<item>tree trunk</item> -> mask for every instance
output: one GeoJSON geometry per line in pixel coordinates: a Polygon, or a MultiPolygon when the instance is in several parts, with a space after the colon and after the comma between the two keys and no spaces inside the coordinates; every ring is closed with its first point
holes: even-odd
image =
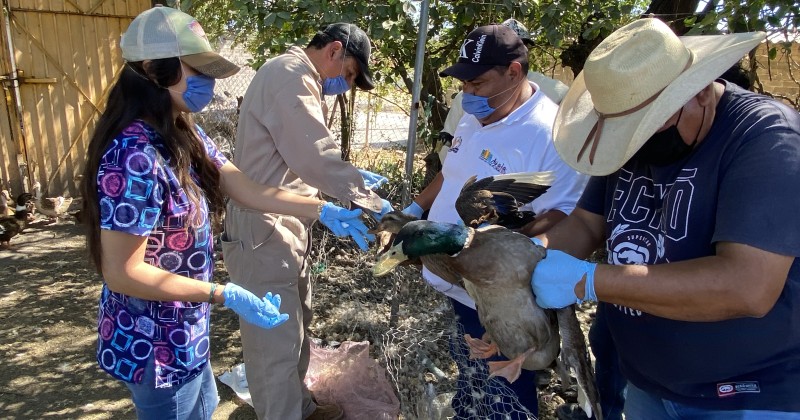
{"type": "MultiPolygon", "coordinates": [[[[688,30],[684,23],[684,19],[688,18],[694,15],[700,0],[652,0],[647,10],[642,16],[646,17],[651,14],[668,23],[677,34],[681,35],[685,34],[688,30]]],[[[569,66],[572,70],[575,77],[582,71],[585,62],[589,55],[593,50],[604,38],[604,36],[599,36],[589,41],[581,36],[565,49],[562,52],[560,57],[563,66],[569,66]]],[[[581,29],[581,34],[585,31],[594,19],[603,17],[596,13],[589,16],[581,29]]],[[[716,2],[712,1],[710,3],[714,4],[716,2]]]]}
{"type": "MultiPolygon", "coordinates": [[[[689,30],[684,23],[684,20],[694,15],[700,0],[653,0],[643,16],[646,17],[652,14],[664,21],[671,27],[676,34],[683,35],[689,30]]],[[[710,3],[714,3],[712,0],[710,3]]]]}

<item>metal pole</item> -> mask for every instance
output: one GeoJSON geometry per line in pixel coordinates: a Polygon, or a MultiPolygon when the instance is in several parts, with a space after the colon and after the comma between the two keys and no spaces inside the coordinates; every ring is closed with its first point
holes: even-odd
{"type": "MultiPolygon", "coordinates": [[[[30,171],[25,128],[21,98],[20,83],[20,72],[17,66],[14,46],[10,27],[11,25],[11,13],[12,9],[8,0],[3,0],[1,5],[3,14],[5,34],[8,49],[10,68],[9,78],[10,85],[9,89],[13,99],[14,113],[16,114],[18,126],[18,133],[20,140],[15,146],[22,148],[21,153],[17,153],[17,162],[23,191],[30,191],[31,186],[30,181],[30,171]]],[[[10,127],[12,138],[14,133],[14,127],[10,127]]]]}
{"type": "Polygon", "coordinates": [[[413,172],[413,163],[416,145],[417,126],[420,103],[420,98],[421,82],[423,71],[425,46],[427,33],[428,21],[429,4],[428,0],[422,0],[421,6],[414,72],[414,77],[412,91],[412,102],[410,112],[410,118],[406,157],[405,166],[405,176],[402,195],[402,206],[407,206],[411,200],[411,183],[413,172]]]}

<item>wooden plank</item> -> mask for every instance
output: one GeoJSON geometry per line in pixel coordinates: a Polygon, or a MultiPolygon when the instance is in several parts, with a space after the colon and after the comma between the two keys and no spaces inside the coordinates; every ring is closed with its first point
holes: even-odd
{"type": "MultiPolygon", "coordinates": [[[[42,136],[40,124],[41,120],[36,96],[29,86],[22,85],[20,88],[22,107],[23,126],[25,130],[25,135],[29,172],[32,178],[37,178],[37,174],[42,166],[41,158],[42,154],[40,140],[42,136]]],[[[46,63],[31,40],[23,30],[40,32],[41,25],[36,15],[29,13],[15,13],[12,17],[12,26],[17,32],[14,36],[18,68],[27,72],[34,68],[46,72],[46,63]]]]}
{"type": "Polygon", "coordinates": [[[94,5],[90,9],[90,13],[117,14],[117,7],[118,1],[108,0],[94,0],[94,5]]]}
{"type": "MultiPolygon", "coordinates": [[[[12,90],[0,89],[0,188],[6,189],[11,188],[13,193],[21,191],[21,184],[17,161],[17,155],[19,151],[17,145],[19,127],[12,90]]],[[[0,15],[0,74],[8,74],[11,70],[11,60],[7,46],[5,19],[0,15]]]]}
{"type": "Polygon", "coordinates": [[[79,13],[85,13],[86,7],[80,4],[74,0],[64,0],[64,4],[65,6],[64,10],[68,10],[73,11],[79,13]]]}
{"type": "MultiPolygon", "coordinates": [[[[27,25],[28,15],[14,12],[10,16],[11,36],[13,40],[15,60],[18,68],[24,69],[19,65],[33,65],[34,57],[32,57],[32,44],[20,29],[23,25],[27,25]]],[[[22,119],[22,126],[18,134],[19,142],[18,147],[26,152],[26,154],[20,164],[27,165],[28,175],[32,175],[36,165],[37,153],[31,138],[30,120],[26,115],[26,107],[34,106],[32,99],[22,94],[22,88],[20,88],[20,101],[22,109],[21,115],[18,117],[22,119]]],[[[28,180],[29,184],[24,186],[27,191],[30,187],[30,180],[28,180]]]]}
{"type": "Polygon", "coordinates": [[[61,39],[60,60],[68,78],[75,83],[71,85],[63,84],[64,103],[61,109],[65,111],[61,117],[61,133],[49,141],[51,154],[49,157],[47,185],[52,185],[53,190],[61,190],[70,189],[74,176],[71,171],[75,168],[62,166],[64,162],[72,162],[70,150],[71,145],[85,114],[90,114],[93,103],[87,76],[88,71],[87,50],[84,44],[83,23],[89,18],[77,16],[56,16],[59,38],[61,39]]]}
{"type": "MultiPolygon", "coordinates": [[[[99,116],[99,109],[122,65],[119,37],[136,15],[150,7],[150,2],[142,0],[33,0],[10,0],[14,4],[12,18],[17,26],[14,37],[18,45],[15,56],[19,56],[27,76],[54,77],[59,81],[53,85],[23,85],[23,108],[32,178],[42,181],[48,194],[78,194],[74,176],[82,168],[89,139],[99,116]],[[97,13],[91,16],[78,16],[93,9],[97,13]]],[[[4,171],[8,172],[8,158],[0,156],[4,171]]]]}
{"type": "Polygon", "coordinates": [[[52,75],[58,78],[59,82],[52,86],[29,86],[23,85],[23,89],[34,94],[37,99],[37,117],[31,116],[32,120],[37,122],[39,134],[33,138],[39,151],[35,176],[35,180],[41,182],[44,193],[48,193],[50,183],[47,181],[52,170],[52,160],[60,151],[58,147],[59,139],[65,135],[64,129],[66,124],[65,117],[69,110],[64,98],[67,87],[64,81],[64,77],[55,74],[60,62],[63,62],[66,48],[59,48],[62,40],[66,40],[69,34],[61,31],[63,15],[45,14],[39,14],[34,17],[40,23],[35,31],[29,27],[29,37],[42,42],[33,44],[37,47],[32,54],[44,60],[45,65],[30,68],[30,72],[39,72],[44,71],[44,75],[52,75]],[[57,60],[49,59],[54,53],[57,60]]]}

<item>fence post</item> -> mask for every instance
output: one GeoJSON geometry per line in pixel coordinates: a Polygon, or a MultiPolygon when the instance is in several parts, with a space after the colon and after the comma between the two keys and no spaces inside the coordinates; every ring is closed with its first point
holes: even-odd
{"type": "Polygon", "coordinates": [[[411,183],[413,172],[413,162],[415,153],[417,129],[418,114],[420,106],[420,94],[421,84],[424,62],[424,56],[428,22],[428,14],[429,4],[428,0],[422,0],[421,6],[416,53],[412,94],[412,102],[410,112],[410,118],[405,167],[405,176],[402,193],[402,204],[404,207],[410,204],[412,187],[411,183]]]}

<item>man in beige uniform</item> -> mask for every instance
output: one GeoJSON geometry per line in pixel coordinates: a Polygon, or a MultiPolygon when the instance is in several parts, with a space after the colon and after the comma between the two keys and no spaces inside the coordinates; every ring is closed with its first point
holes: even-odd
{"type": "MultiPolygon", "coordinates": [[[[268,61],[258,71],[247,91],[241,106],[235,146],[234,163],[254,181],[313,197],[320,191],[341,201],[346,206],[352,203],[381,215],[389,204],[366,187],[357,168],[341,159],[341,152],[326,124],[323,96],[345,93],[354,83],[363,90],[374,88],[368,67],[370,41],[364,32],[353,24],[338,23],[330,25],[316,34],[306,49],[293,46],[285,53],[268,61]]],[[[225,262],[232,280],[261,297],[269,290],[282,296],[281,310],[291,316],[283,326],[269,330],[261,329],[240,319],[240,324],[248,384],[257,415],[261,419],[277,420],[342,418],[341,408],[334,406],[318,406],[303,383],[309,360],[309,338],[307,332],[312,316],[310,279],[307,267],[311,221],[284,215],[258,213],[240,208],[235,203],[228,205],[223,245],[225,262]]]]}

